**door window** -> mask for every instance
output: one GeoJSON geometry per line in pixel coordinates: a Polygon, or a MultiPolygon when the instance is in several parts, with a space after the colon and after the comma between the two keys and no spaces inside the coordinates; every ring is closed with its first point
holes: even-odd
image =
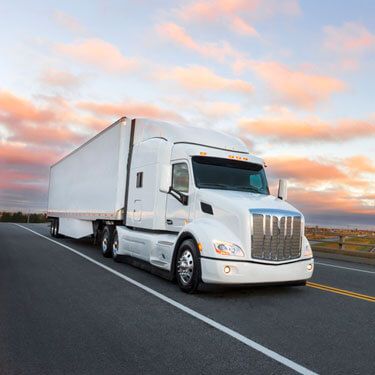
{"type": "Polygon", "coordinates": [[[189,189],[189,178],[188,165],[185,163],[177,163],[173,165],[172,187],[174,190],[184,193],[188,193],[189,189]]]}

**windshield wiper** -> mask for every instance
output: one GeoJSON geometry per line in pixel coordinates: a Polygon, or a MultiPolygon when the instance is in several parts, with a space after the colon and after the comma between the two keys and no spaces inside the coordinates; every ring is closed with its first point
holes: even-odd
{"type": "Polygon", "coordinates": [[[215,188],[226,189],[226,190],[230,189],[230,186],[223,184],[217,183],[219,184],[202,183],[200,183],[199,186],[200,187],[212,188],[215,189],[215,188]]]}
{"type": "Polygon", "coordinates": [[[236,189],[240,189],[244,191],[254,192],[257,193],[262,194],[264,193],[260,190],[254,187],[250,186],[235,186],[236,189]]]}

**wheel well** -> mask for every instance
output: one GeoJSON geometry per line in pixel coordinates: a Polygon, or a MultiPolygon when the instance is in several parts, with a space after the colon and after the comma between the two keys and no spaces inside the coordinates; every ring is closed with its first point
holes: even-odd
{"type": "Polygon", "coordinates": [[[183,232],[178,238],[174,248],[172,261],[171,268],[171,275],[174,280],[175,276],[175,264],[177,256],[177,252],[181,244],[186,240],[191,239],[195,244],[198,250],[198,245],[196,240],[194,236],[189,232],[183,232]]]}

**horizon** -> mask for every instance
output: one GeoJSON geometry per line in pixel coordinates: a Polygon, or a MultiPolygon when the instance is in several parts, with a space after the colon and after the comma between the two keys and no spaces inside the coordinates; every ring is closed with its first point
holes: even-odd
{"type": "Polygon", "coordinates": [[[271,192],[275,194],[278,178],[287,178],[289,182],[289,202],[303,213],[307,223],[339,227],[375,228],[375,113],[372,96],[375,79],[375,23],[373,19],[375,4],[371,1],[325,2],[258,0],[197,0],[181,2],[164,1],[152,3],[130,1],[92,2],[89,13],[82,4],[69,1],[62,4],[56,1],[46,3],[40,0],[29,4],[21,1],[0,5],[3,21],[0,27],[0,45],[8,57],[0,61],[2,77],[0,88],[0,211],[44,211],[47,207],[49,167],[123,115],[151,118],[176,123],[220,130],[238,137],[245,141],[251,153],[263,158],[269,166],[266,170],[271,192]]]}

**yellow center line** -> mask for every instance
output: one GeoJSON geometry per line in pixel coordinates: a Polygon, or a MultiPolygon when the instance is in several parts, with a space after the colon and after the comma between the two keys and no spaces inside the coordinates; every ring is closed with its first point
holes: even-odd
{"type": "Polygon", "coordinates": [[[369,302],[375,302],[375,297],[350,291],[329,286],[312,282],[307,282],[306,285],[312,288],[314,288],[325,291],[343,295],[354,298],[365,300],[369,302]]]}

